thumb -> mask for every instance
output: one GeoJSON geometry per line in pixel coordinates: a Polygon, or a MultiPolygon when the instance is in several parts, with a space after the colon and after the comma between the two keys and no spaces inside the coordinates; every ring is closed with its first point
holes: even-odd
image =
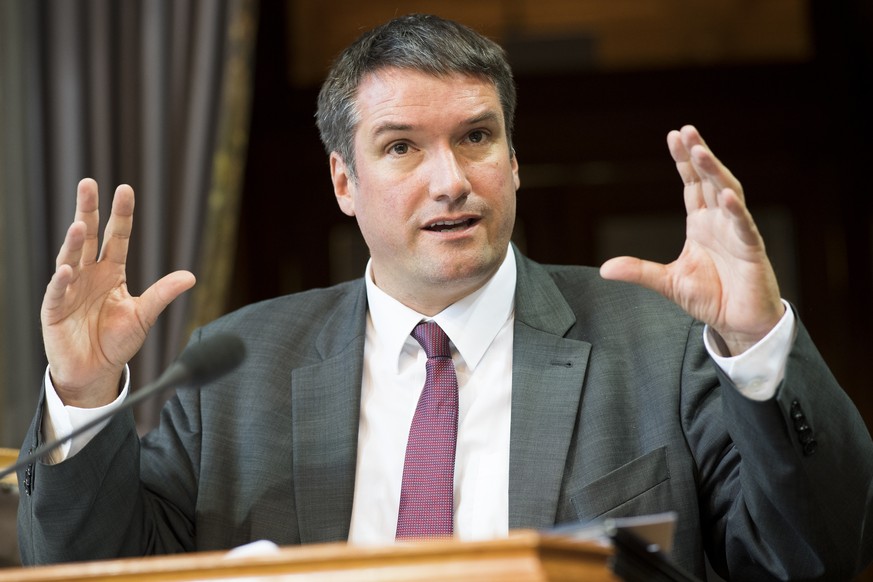
{"type": "Polygon", "coordinates": [[[157,281],[142,293],[140,300],[140,317],[150,328],[166,307],[180,295],[194,286],[196,280],[193,274],[188,271],[181,270],[166,275],[157,281]]]}
{"type": "Polygon", "coordinates": [[[600,267],[600,274],[604,279],[621,281],[642,286],[668,296],[668,276],[667,267],[662,264],[633,257],[624,256],[614,258],[607,261],[600,267]]]}

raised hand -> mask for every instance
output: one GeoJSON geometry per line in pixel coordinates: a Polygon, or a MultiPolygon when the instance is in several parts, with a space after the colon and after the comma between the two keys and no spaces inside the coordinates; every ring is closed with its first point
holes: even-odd
{"type": "Polygon", "coordinates": [[[119,380],[124,366],[140,349],[151,327],[161,312],[179,295],[195,284],[194,275],[186,271],[175,271],[150,286],[140,297],[131,296],[126,286],[126,261],[133,220],[134,192],[130,186],[122,185],[116,189],[110,216],[105,229],[102,246],[98,256],[98,189],[95,180],[85,179],[78,184],[75,222],[69,227],[57,258],[56,269],[44,296],[41,312],[43,338],[53,384],[65,404],[83,407],[94,407],[109,403],[117,397],[119,380]]]}
{"type": "Polygon", "coordinates": [[[666,265],[631,257],[612,258],[601,266],[601,275],[605,278],[636,283],[657,291],[673,301],[694,317],[710,325],[721,336],[730,355],[738,355],[764,337],[778,322],[784,312],[775,275],[766,253],[764,243],[747,208],[740,183],[710,150],[694,127],[686,126],[678,131],[671,131],[667,139],[669,149],[684,184],[684,197],[687,215],[685,244],[679,258],[666,265]]]}

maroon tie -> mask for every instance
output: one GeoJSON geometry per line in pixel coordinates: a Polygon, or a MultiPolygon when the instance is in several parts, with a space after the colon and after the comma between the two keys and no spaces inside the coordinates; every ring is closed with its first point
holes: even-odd
{"type": "Polygon", "coordinates": [[[434,322],[422,322],[416,326],[411,335],[421,344],[427,356],[425,384],[413,418],[408,439],[402,481],[396,538],[427,538],[451,536],[453,532],[453,480],[458,419],[458,385],[446,333],[434,322]]]}

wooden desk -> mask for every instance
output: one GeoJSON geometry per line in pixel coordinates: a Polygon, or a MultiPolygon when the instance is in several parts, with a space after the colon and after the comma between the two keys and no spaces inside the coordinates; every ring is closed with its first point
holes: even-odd
{"type": "MultiPolygon", "coordinates": [[[[18,502],[18,487],[16,475],[12,474],[0,481],[0,568],[11,567],[19,564],[16,524],[16,517],[18,502]]],[[[18,453],[17,449],[0,448],[0,469],[7,467],[17,461],[18,453]]]]}
{"type": "MultiPolygon", "coordinates": [[[[19,452],[18,449],[0,448],[0,469],[3,469],[13,464],[17,461],[19,452]]],[[[17,478],[15,474],[7,476],[0,481],[0,489],[15,489],[17,492],[17,478]]]]}
{"type": "Polygon", "coordinates": [[[299,582],[400,582],[492,581],[496,582],[585,581],[602,582],[618,580],[607,567],[611,549],[596,544],[542,536],[534,531],[520,530],[506,539],[482,542],[436,541],[373,547],[337,543],[282,548],[275,554],[233,558],[227,558],[224,551],[0,570],[0,582],[90,581],[97,580],[132,581],[178,581],[236,579],[299,582]]]}

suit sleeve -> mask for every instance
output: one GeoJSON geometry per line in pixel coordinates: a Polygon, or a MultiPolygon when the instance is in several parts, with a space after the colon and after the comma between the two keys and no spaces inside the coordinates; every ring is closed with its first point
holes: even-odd
{"type": "MultiPolygon", "coordinates": [[[[163,414],[172,416],[172,434],[162,434],[160,450],[150,456],[163,463],[160,473],[140,465],[141,446],[130,410],[119,414],[74,457],[55,465],[36,463],[22,470],[19,479],[21,493],[18,514],[19,543],[22,561],[26,565],[113,558],[188,551],[194,548],[193,514],[196,491],[198,432],[175,399],[165,407],[163,414]]],[[[22,453],[38,446],[40,424],[44,406],[43,399],[22,446],[22,453]]]]}
{"type": "MultiPolygon", "coordinates": [[[[688,390],[682,404],[683,424],[699,470],[700,504],[708,556],[715,569],[725,578],[740,580],[850,579],[873,558],[873,504],[871,498],[873,475],[873,442],[857,410],[831,374],[802,325],[798,324],[798,335],[788,359],[785,376],[773,399],[761,402],[744,398],[716,366],[719,384],[710,390],[688,390]]],[[[683,379],[689,386],[695,384],[695,378],[683,379]]]]}

